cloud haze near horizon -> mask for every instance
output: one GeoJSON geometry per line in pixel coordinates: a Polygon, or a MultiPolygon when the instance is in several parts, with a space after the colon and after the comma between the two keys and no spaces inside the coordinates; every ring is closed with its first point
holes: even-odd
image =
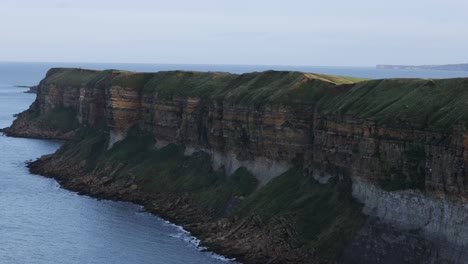
{"type": "Polygon", "coordinates": [[[460,0],[402,0],[314,1],[300,0],[280,1],[276,0],[238,1],[201,0],[197,1],[123,0],[78,1],[64,0],[2,0],[0,4],[0,61],[104,62],[152,63],[292,65],[345,66],[373,66],[377,64],[443,64],[468,62],[468,55],[465,51],[468,44],[468,37],[466,33],[468,1],[460,0]]]}

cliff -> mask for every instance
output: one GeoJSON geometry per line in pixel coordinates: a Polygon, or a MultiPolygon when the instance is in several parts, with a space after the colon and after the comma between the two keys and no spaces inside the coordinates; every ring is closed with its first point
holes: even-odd
{"type": "Polygon", "coordinates": [[[31,171],[57,178],[65,187],[97,196],[134,201],[145,205],[147,209],[183,225],[200,237],[206,245],[221,253],[239,258],[248,263],[312,263],[327,262],[362,263],[468,263],[468,240],[466,196],[467,134],[465,125],[467,118],[468,79],[402,79],[370,80],[308,73],[271,71],[238,75],[212,72],[174,72],[140,73],[111,70],[51,69],[39,86],[37,100],[5,131],[8,135],[71,139],[56,152],[31,164],[31,171]]]}
{"type": "Polygon", "coordinates": [[[387,69],[401,69],[422,70],[438,70],[459,71],[468,71],[468,63],[463,63],[465,64],[456,64],[436,65],[379,65],[375,66],[378,68],[387,69]]]}

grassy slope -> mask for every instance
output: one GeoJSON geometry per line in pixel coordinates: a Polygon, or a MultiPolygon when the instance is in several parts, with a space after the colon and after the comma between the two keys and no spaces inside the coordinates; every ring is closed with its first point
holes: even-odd
{"type": "Polygon", "coordinates": [[[86,86],[109,73],[109,71],[99,71],[83,69],[69,68],[63,68],[51,76],[45,79],[41,84],[46,85],[51,85],[51,84],[64,87],[70,86],[73,87],[81,87],[86,86]]]}
{"type": "Polygon", "coordinates": [[[360,227],[364,219],[360,205],[351,198],[351,184],[349,179],[338,180],[338,176],[328,184],[322,185],[316,182],[311,176],[303,174],[303,170],[298,166],[281,175],[258,191],[255,191],[258,183],[254,176],[244,168],[240,168],[232,175],[228,176],[221,170],[212,170],[211,158],[207,153],[198,152],[190,156],[184,156],[184,146],[172,144],[157,150],[153,138],[137,129],[132,129],[126,139],[115,144],[112,149],[107,150],[107,136],[103,130],[82,129],[78,135],[80,139],[65,143],[55,154],[70,163],[81,163],[86,159],[86,172],[111,176],[118,182],[126,183],[130,177],[135,177],[135,182],[150,193],[165,193],[178,194],[190,197],[195,205],[218,215],[227,215],[242,219],[254,215],[261,216],[266,227],[275,230],[274,225],[279,218],[285,219],[293,228],[292,232],[298,235],[291,242],[293,247],[304,245],[315,249],[323,259],[336,259],[344,245],[360,227]],[[234,211],[225,211],[234,197],[244,197],[234,211]],[[109,169],[114,172],[109,175],[109,169]]]}
{"type": "Polygon", "coordinates": [[[118,74],[112,81],[112,85],[120,86],[127,89],[134,89],[148,93],[157,94],[159,98],[170,99],[174,96],[198,96],[213,100],[221,100],[234,103],[247,104],[279,103],[283,104],[292,103],[309,103],[325,93],[327,89],[340,84],[348,84],[366,79],[360,78],[308,73],[281,71],[274,71],[256,72],[239,75],[221,72],[166,71],[151,73],[146,73],[119,71],[114,70],[98,71],[79,69],[62,69],[45,80],[44,84],[51,84],[63,86],[90,87],[110,73],[118,74]]]}
{"type": "Polygon", "coordinates": [[[56,107],[49,112],[45,114],[40,115],[36,112],[28,117],[28,121],[35,124],[39,128],[50,131],[59,131],[65,133],[72,131],[78,128],[79,124],[76,118],[76,112],[74,109],[62,107],[56,107]]]}
{"type": "Polygon", "coordinates": [[[468,121],[468,78],[459,78],[457,79],[397,79],[375,80],[358,83],[348,91],[339,95],[335,98],[322,106],[325,113],[332,114],[337,112],[349,114],[358,117],[373,120],[377,122],[391,127],[404,128],[425,129],[438,131],[448,129],[459,121],[468,121]]]}
{"type": "Polygon", "coordinates": [[[300,244],[305,244],[316,249],[318,254],[323,258],[332,260],[338,256],[345,244],[363,224],[364,218],[361,212],[361,205],[354,201],[351,195],[351,182],[349,178],[340,179],[336,177],[326,184],[319,184],[312,176],[303,174],[303,169],[299,166],[286,172],[274,179],[264,187],[245,200],[237,209],[237,214],[244,216],[256,214],[262,217],[267,224],[281,217],[294,224],[300,244]]]}
{"type": "Polygon", "coordinates": [[[214,171],[211,166],[211,158],[208,154],[200,152],[188,157],[184,155],[184,146],[172,144],[160,149],[155,149],[155,141],[151,136],[136,129],[131,130],[126,139],[115,144],[112,149],[107,150],[107,138],[103,130],[81,130],[79,135],[80,139],[68,142],[56,153],[70,162],[80,162],[86,159],[86,169],[88,173],[107,174],[109,168],[120,168],[111,174],[116,181],[126,182],[129,178],[134,176],[139,183],[149,192],[166,192],[182,194],[190,193],[199,205],[216,214],[222,214],[224,207],[232,197],[249,195],[256,189],[257,181],[253,175],[243,168],[239,169],[232,176],[227,177],[222,170],[214,171]]]}

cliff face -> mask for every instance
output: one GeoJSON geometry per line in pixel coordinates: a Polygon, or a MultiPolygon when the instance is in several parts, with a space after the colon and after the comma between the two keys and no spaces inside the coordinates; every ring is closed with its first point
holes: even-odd
{"type": "MultiPolygon", "coordinates": [[[[248,262],[269,261],[280,263],[306,263],[321,260],[349,263],[468,263],[468,229],[463,228],[468,221],[468,210],[466,203],[468,151],[468,135],[464,123],[468,117],[465,103],[468,92],[468,79],[436,80],[400,79],[353,82],[357,79],[295,72],[271,72],[244,74],[177,72],[141,73],[71,69],[51,69],[39,86],[37,100],[6,132],[11,135],[56,138],[79,138],[73,143],[67,143],[58,153],[34,164],[35,171],[59,178],[73,188],[95,194],[147,202],[153,200],[163,205],[154,210],[174,218],[182,214],[183,223],[194,223],[193,219],[181,212],[171,215],[167,209],[173,207],[154,195],[165,193],[151,184],[173,186],[160,178],[161,168],[150,173],[142,172],[142,167],[158,166],[160,151],[167,151],[175,143],[183,147],[180,164],[170,170],[175,174],[191,164],[187,159],[208,155],[203,161],[210,163],[209,173],[219,173],[235,179],[242,169],[254,175],[258,185],[248,192],[231,191],[219,207],[203,207],[214,215],[207,221],[213,225],[209,231],[202,224],[193,229],[212,245],[218,245],[221,252],[242,257],[248,262]],[[153,153],[133,162],[128,146],[138,145],[143,139],[131,141],[136,129],[140,135],[148,135],[148,147],[142,147],[138,152],[153,153]],[[265,247],[250,249],[239,246],[252,239],[252,232],[260,234],[254,242],[265,247]],[[102,140],[96,140],[82,131],[90,129],[102,131],[102,140]],[[361,209],[356,201],[363,204],[362,212],[369,217],[365,224],[360,215],[361,209]],[[351,180],[350,197],[342,194],[347,192],[346,179],[351,180]],[[290,231],[306,233],[299,241],[290,231]],[[338,242],[334,234],[344,233],[344,240],[338,242]],[[93,146],[93,152],[83,150],[85,144],[93,146]],[[287,236],[268,246],[271,241],[277,239],[283,234],[287,236]],[[231,217],[223,226],[217,221],[231,217]],[[322,206],[336,207],[321,211],[322,206]],[[336,245],[326,243],[333,240],[336,245]]],[[[201,191],[179,187],[172,190],[189,196],[180,206],[200,204],[205,199],[215,199],[227,185],[218,184],[219,179],[201,191]],[[217,194],[205,198],[207,188],[217,194]]]]}

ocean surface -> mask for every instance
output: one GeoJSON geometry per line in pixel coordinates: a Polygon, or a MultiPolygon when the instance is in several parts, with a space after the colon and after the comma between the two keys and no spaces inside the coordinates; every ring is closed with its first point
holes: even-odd
{"type": "MultiPolygon", "coordinates": [[[[33,263],[37,264],[60,263],[64,264],[85,263],[137,263],[186,264],[235,263],[210,252],[202,252],[198,246],[198,241],[182,229],[159,218],[143,211],[141,207],[130,203],[97,200],[62,189],[56,181],[36,175],[29,174],[24,161],[33,160],[44,154],[52,153],[61,145],[60,141],[13,138],[7,137],[0,133],[0,263],[33,263]]],[[[35,85],[43,78],[47,70],[52,67],[76,67],[98,69],[120,69],[138,71],[183,70],[212,71],[223,71],[235,73],[269,70],[291,70],[373,78],[404,77],[447,78],[468,76],[468,72],[404,70],[393,70],[357,67],[270,66],[209,65],[131,64],[40,63],[10,63],[0,62],[0,127],[9,126],[13,119],[13,115],[26,109],[34,99],[35,95],[22,93],[27,90],[13,86],[18,85],[35,85]]]]}

